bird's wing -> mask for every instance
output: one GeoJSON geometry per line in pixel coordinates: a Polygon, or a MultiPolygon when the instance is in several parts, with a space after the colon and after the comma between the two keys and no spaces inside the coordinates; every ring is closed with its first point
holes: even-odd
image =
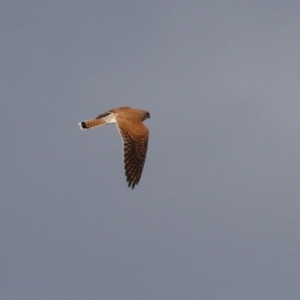
{"type": "Polygon", "coordinates": [[[146,157],[148,141],[149,133],[148,128],[143,124],[141,120],[133,118],[131,119],[117,118],[116,123],[122,138],[123,142],[124,159],[125,167],[125,173],[129,187],[133,189],[136,184],[138,184],[141,177],[146,157]]]}

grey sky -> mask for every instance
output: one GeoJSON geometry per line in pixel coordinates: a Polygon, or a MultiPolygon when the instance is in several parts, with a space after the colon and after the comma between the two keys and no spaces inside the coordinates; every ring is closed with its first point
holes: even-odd
{"type": "Polygon", "coordinates": [[[0,298],[6,300],[153,299],[175,300],[179,299],[266,300],[298,299],[300,294],[300,138],[300,73],[300,1],[294,1],[69,1],[4,1],[0,3],[1,71],[0,90],[2,103],[0,113],[1,152],[0,267],[0,298]],[[152,116],[145,124],[150,130],[148,154],[142,179],[133,191],[126,186],[120,137],[114,125],[83,132],[76,124],[122,104],[149,110],[152,116]]]}

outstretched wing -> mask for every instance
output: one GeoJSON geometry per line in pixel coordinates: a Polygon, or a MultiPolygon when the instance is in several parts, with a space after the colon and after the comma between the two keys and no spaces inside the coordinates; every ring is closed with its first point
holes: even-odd
{"type": "Polygon", "coordinates": [[[149,133],[148,128],[143,124],[141,120],[133,118],[129,119],[118,118],[116,123],[122,138],[123,142],[124,159],[125,167],[125,173],[129,187],[135,188],[133,187],[138,184],[141,177],[146,157],[148,141],[149,133]]]}

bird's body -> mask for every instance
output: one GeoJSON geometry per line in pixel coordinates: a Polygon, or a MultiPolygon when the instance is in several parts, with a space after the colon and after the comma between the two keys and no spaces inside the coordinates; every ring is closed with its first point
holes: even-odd
{"type": "Polygon", "coordinates": [[[125,168],[125,173],[128,182],[128,186],[134,188],[138,183],[141,177],[146,157],[149,132],[147,127],[143,123],[144,119],[150,118],[150,113],[144,110],[136,109],[128,107],[119,107],[110,110],[107,112],[100,115],[95,119],[89,120],[79,123],[81,129],[87,129],[115,122],[123,141],[124,158],[125,168]]]}

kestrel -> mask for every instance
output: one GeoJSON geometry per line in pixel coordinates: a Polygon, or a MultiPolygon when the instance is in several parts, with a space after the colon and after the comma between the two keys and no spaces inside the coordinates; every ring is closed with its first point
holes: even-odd
{"type": "Polygon", "coordinates": [[[120,107],[109,110],[107,113],[100,114],[97,118],[79,123],[80,129],[87,129],[115,122],[123,141],[124,162],[125,166],[125,173],[128,183],[128,187],[132,187],[132,189],[138,184],[141,177],[146,157],[149,132],[148,128],[143,123],[143,121],[150,117],[150,113],[144,110],[136,109],[128,107],[120,107]]]}

